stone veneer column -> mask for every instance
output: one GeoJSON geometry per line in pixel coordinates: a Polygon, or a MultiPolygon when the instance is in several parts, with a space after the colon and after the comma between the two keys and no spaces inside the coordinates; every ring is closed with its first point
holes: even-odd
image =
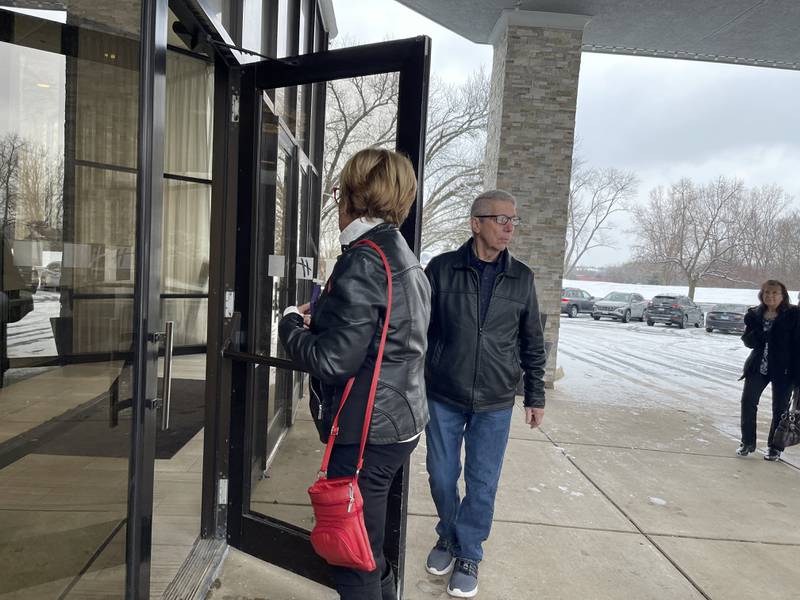
{"type": "Polygon", "coordinates": [[[534,272],[540,311],[547,316],[545,339],[551,343],[546,372],[546,386],[552,388],[555,374],[571,167],[577,92],[583,30],[589,18],[584,16],[522,11],[504,11],[493,32],[494,56],[491,86],[485,180],[486,189],[498,188],[511,192],[517,199],[517,209],[524,222],[517,230],[510,249],[513,255],[528,264],[534,272]]]}

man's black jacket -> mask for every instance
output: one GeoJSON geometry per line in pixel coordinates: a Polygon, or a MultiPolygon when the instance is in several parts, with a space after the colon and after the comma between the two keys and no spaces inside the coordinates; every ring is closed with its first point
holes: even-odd
{"type": "Polygon", "coordinates": [[[544,376],[546,357],[544,341],[532,271],[523,263],[513,258],[506,249],[501,255],[502,272],[497,275],[483,327],[479,326],[479,279],[477,271],[470,265],[471,239],[455,251],[440,255],[431,260],[425,271],[432,289],[431,321],[428,333],[428,353],[426,363],[426,380],[429,399],[444,402],[476,412],[503,408],[513,405],[516,385],[524,371],[524,406],[529,407],[545,407],[544,376]]]}
{"type": "Polygon", "coordinates": [[[745,345],[752,350],[744,364],[742,378],[759,373],[765,346],[768,340],[769,344],[767,363],[769,376],[771,381],[792,379],[797,385],[800,374],[797,363],[800,350],[798,343],[798,319],[800,315],[797,307],[793,306],[779,312],[769,332],[765,333],[763,329],[763,309],[758,306],[749,309],[744,318],[745,326],[745,331],[741,338],[745,345]]]}
{"type": "MultiPolygon", "coordinates": [[[[310,330],[304,329],[300,315],[286,315],[279,324],[279,335],[290,357],[312,374],[312,406],[319,396],[321,414],[313,416],[321,421],[321,435],[329,430],[347,380],[355,374],[356,381],[340,418],[337,444],[359,443],[366,403],[383,325],[387,298],[387,281],[383,263],[375,250],[367,246],[351,246],[339,258],[324,291],[315,305],[310,330]]],[[[424,375],[424,360],[430,309],[430,287],[421,267],[396,227],[382,223],[355,240],[370,239],[384,251],[392,271],[393,297],[391,317],[368,440],[371,444],[389,444],[409,439],[422,431],[428,420],[424,375]]]]}

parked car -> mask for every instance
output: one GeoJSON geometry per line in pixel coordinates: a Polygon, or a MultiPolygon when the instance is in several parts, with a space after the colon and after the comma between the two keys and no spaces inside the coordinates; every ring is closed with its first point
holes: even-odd
{"type": "Polygon", "coordinates": [[[563,288],[561,300],[561,313],[566,314],[571,318],[577,317],[579,313],[591,313],[594,306],[595,298],[584,290],[576,288],[563,288]]]}
{"type": "Polygon", "coordinates": [[[642,321],[644,318],[644,313],[647,303],[645,299],[638,293],[615,292],[611,292],[601,299],[596,301],[592,313],[593,320],[598,320],[603,317],[619,320],[624,323],[628,322],[633,318],[642,321]]]}
{"type": "Polygon", "coordinates": [[[669,325],[675,324],[682,329],[691,324],[699,328],[703,323],[704,316],[701,308],[686,296],[671,294],[661,294],[653,297],[647,309],[646,314],[647,325],[652,326],[657,322],[669,325]]]}
{"type": "Polygon", "coordinates": [[[60,286],[61,264],[60,260],[51,262],[40,270],[40,284],[43,289],[58,289],[60,286]]]}
{"type": "Polygon", "coordinates": [[[743,332],[745,328],[744,321],[744,317],[749,307],[742,304],[717,304],[712,307],[705,317],[705,328],[708,333],[712,332],[716,329],[720,331],[731,332],[743,332]]]}

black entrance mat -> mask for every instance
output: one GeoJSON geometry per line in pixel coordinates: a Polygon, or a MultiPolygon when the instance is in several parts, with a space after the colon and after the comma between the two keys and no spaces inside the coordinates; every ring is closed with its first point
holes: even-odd
{"type": "MultiPolygon", "coordinates": [[[[105,393],[66,413],[12,439],[0,444],[0,468],[30,453],[43,454],[123,458],[128,458],[131,432],[130,409],[121,412],[117,427],[111,427],[109,423],[109,393],[105,393]]],[[[156,459],[169,459],[200,431],[204,424],[205,380],[173,379],[169,429],[165,431],[158,430],[156,441],[156,459]]]]}

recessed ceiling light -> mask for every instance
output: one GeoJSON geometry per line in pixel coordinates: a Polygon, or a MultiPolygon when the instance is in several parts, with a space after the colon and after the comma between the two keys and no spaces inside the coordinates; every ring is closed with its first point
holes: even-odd
{"type": "Polygon", "coordinates": [[[46,89],[51,87],[50,84],[46,83],[36,83],[36,85],[37,87],[46,89]]]}

